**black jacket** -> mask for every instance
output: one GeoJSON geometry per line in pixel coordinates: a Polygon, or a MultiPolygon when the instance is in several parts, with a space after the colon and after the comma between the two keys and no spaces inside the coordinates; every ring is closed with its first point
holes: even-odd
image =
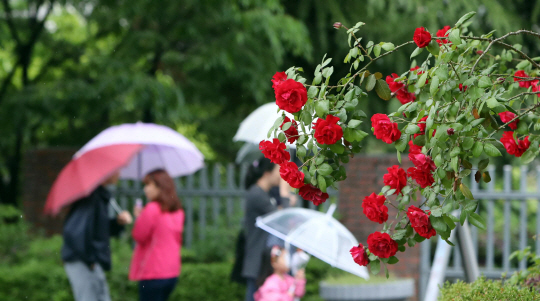
{"type": "Polygon", "coordinates": [[[66,218],[63,229],[63,234],[64,242],[61,253],[62,260],[66,262],[75,261],[83,261],[89,266],[95,263],[99,263],[104,270],[111,270],[110,239],[110,228],[108,213],[108,203],[111,196],[108,190],[101,185],[90,194],[90,195],[75,202],[72,207],[66,218]]]}

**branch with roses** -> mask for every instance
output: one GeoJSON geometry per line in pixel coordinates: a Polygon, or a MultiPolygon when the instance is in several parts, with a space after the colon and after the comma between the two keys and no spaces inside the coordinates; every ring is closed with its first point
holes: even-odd
{"type": "Polygon", "coordinates": [[[335,29],[345,29],[350,49],[343,61],[351,66],[349,73],[336,81],[333,77],[332,59],[325,56],[316,68],[310,85],[301,74],[303,68],[291,67],[287,71],[276,73],[272,80],[277,105],[284,112],[268,133],[269,140],[261,141],[259,148],[265,156],[280,166],[280,176],[299,192],[303,198],[318,205],[328,200],[327,187],[335,187],[347,177],[345,166],[353,156],[361,151],[363,138],[370,135],[359,128],[363,122],[370,121],[373,135],[383,142],[395,146],[399,163],[405,151],[414,166],[405,170],[399,165],[389,166],[383,180],[385,185],[380,191],[359,198],[365,215],[370,220],[381,225],[382,229],[369,235],[365,245],[351,246],[351,254],[357,265],[370,266],[373,273],[378,273],[384,265],[398,263],[398,253],[436,235],[447,241],[456,224],[468,221],[474,226],[485,229],[485,220],[476,213],[477,202],[466,184],[465,178],[474,176],[476,182],[492,180],[487,170],[490,157],[501,156],[501,146],[511,155],[521,158],[524,164],[531,162],[539,153],[540,135],[532,133],[540,130],[540,103],[537,97],[540,92],[538,63],[527,55],[520,45],[509,45],[503,41],[511,35],[526,34],[540,37],[540,34],[525,30],[511,32],[498,38],[492,38],[493,32],[477,37],[468,30],[469,19],[475,15],[471,12],[463,16],[453,27],[445,26],[434,35],[421,26],[412,33],[412,40],[396,47],[390,42],[363,42],[357,35],[365,24],[360,22],[349,29],[339,22],[334,24],[335,29]],[[412,67],[401,74],[393,73],[384,77],[381,73],[371,69],[376,61],[397,51],[401,51],[414,44],[418,47],[411,52],[412,67]],[[373,91],[381,99],[387,101],[395,97],[402,105],[397,111],[386,114],[378,113],[368,117],[358,106],[373,91]],[[296,155],[303,163],[299,168],[290,158],[285,141],[296,146],[296,155]],[[396,218],[390,219],[388,215],[388,205],[398,210],[396,218]],[[460,212],[457,217],[450,213],[456,210],[460,212]]]}

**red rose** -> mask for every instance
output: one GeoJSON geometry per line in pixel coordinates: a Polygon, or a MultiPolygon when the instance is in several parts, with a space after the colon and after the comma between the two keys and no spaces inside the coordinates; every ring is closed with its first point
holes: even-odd
{"type": "Polygon", "coordinates": [[[395,92],[402,89],[405,85],[404,83],[400,82],[401,81],[396,82],[395,79],[399,77],[396,73],[392,73],[392,75],[386,77],[386,81],[389,86],[390,90],[394,93],[395,92]]]}
{"type": "Polygon", "coordinates": [[[519,70],[515,72],[514,76],[514,82],[519,82],[519,86],[523,88],[529,88],[531,85],[533,81],[527,80],[522,78],[526,78],[530,76],[523,70],[519,70]],[[522,77],[520,78],[515,78],[517,77],[522,77]]]}
{"type": "Polygon", "coordinates": [[[281,178],[287,182],[291,187],[296,188],[300,188],[304,186],[304,173],[303,173],[298,170],[298,166],[293,162],[285,162],[280,165],[280,174],[281,178]]]}
{"type": "Polygon", "coordinates": [[[291,122],[292,123],[290,127],[285,131],[284,132],[285,135],[288,140],[289,143],[294,143],[298,138],[297,122],[294,120],[292,120],[287,117],[285,117],[283,122],[281,126],[280,125],[280,129],[282,129],[285,123],[291,122]]]}
{"type": "Polygon", "coordinates": [[[385,185],[390,186],[391,189],[397,190],[393,193],[397,195],[397,194],[401,193],[402,188],[406,186],[407,185],[407,181],[406,174],[405,170],[401,168],[400,169],[398,165],[395,165],[387,169],[388,173],[383,176],[383,180],[385,185]]]}
{"type": "Polygon", "coordinates": [[[259,143],[259,148],[265,157],[271,160],[272,163],[279,164],[290,160],[290,154],[286,150],[286,144],[282,143],[275,137],[272,141],[268,141],[264,140],[259,143]]]}
{"type": "Polygon", "coordinates": [[[430,157],[423,154],[409,154],[409,158],[413,163],[416,167],[424,170],[433,171],[437,168],[436,167],[434,163],[430,157]]]}
{"type": "Polygon", "coordinates": [[[370,263],[369,262],[368,256],[364,247],[361,243],[357,246],[359,247],[353,246],[350,250],[350,252],[353,258],[353,259],[358,265],[362,266],[366,266],[370,263]]]}
{"type": "Polygon", "coordinates": [[[341,127],[336,123],[341,119],[332,115],[327,115],[325,120],[320,118],[315,122],[313,127],[315,131],[314,136],[318,143],[330,145],[335,143],[340,140],[343,136],[343,131],[341,127]]]}
{"type": "Polygon", "coordinates": [[[466,91],[468,87],[469,86],[463,86],[463,85],[461,82],[459,85],[459,90],[462,91],[466,91]]]}
{"type": "Polygon", "coordinates": [[[319,205],[323,203],[327,200],[329,196],[328,193],[324,193],[319,189],[311,185],[305,185],[300,188],[299,193],[302,198],[309,201],[313,202],[314,205],[319,205]]]}
{"type": "Polygon", "coordinates": [[[396,94],[396,98],[401,102],[399,103],[404,104],[415,101],[416,99],[416,97],[414,93],[409,92],[405,89],[401,89],[403,90],[399,90],[396,94]]]}
{"type": "Polygon", "coordinates": [[[420,154],[422,150],[422,147],[420,146],[415,145],[413,142],[413,140],[411,140],[408,142],[409,146],[409,153],[412,154],[420,154]]]}
{"type": "MultiPolygon", "coordinates": [[[[505,123],[509,122],[511,120],[516,117],[516,114],[515,114],[511,112],[507,111],[505,112],[499,113],[499,117],[500,117],[502,122],[505,123]]],[[[509,124],[508,125],[509,127],[514,130],[517,129],[518,123],[519,123],[519,119],[517,119],[509,124]]]]}
{"type": "Polygon", "coordinates": [[[501,142],[504,146],[508,153],[517,157],[521,157],[524,152],[529,148],[530,144],[530,143],[527,136],[522,140],[517,139],[519,140],[517,144],[515,138],[514,140],[513,132],[509,131],[506,131],[501,138],[501,142]]]}
{"type": "Polygon", "coordinates": [[[368,248],[372,254],[376,255],[380,258],[388,258],[395,255],[398,249],[398,244],[391,238],[389,234],[385,233],[378,232],[374,232],[368,236],[367,242],[368,244],[368,248]]]}
{"type": "Polygon", "coordinates": [[[414,206],[410,206],[407,211],[407,215],[414,230],[421,236],[428,239],[431,237],[436,235],[436,231],[433,228],[429,219],[429,216],[422,210],[414,206]]]}
{"type": "Polygon", "coordinates": [[[371,195],[364,198],[362,205],[363,209],[363,213],[368,217],[368,219],[374,222],[378,222],[380,225],[388,220],[388,208],[383,204],[386,200],[385,196],[381,195],[377,195],[373,192],[371,195]]]}
{"type": "Polygon", "coordinates": [[[401,133],[398,127],[397,123],[393,122],[389,119],[387,115],[378,113],[373,115],[371,119],[372,125],[374,129],[374,134],[377,139],[381,139],[384,143],[390,144],[394,142],[400,138],[401,133]]]}
{"type": "Polygon", "coordinates": [[[431,171],[422,169],[421,168],[410,167],[407,171],[408,176],[417,182],[421,187],[421,188],[425,188],[430,186],[433,185],[434,181],[431,171]]]}
{"type": "MultiPolygon", "coordinates": [[[[539,84],[539,80],[533,80],[532,82],[531,80],[532,92],[536,92],[540,91],[539,84]]],[[[539,97],[540,97],[540,94],[536,95],[539,97]]]]}
{"type": "Polygon", "coordinates": [[[430,42],[431,40],[431,36],[429,32],[424,29],[424,27],[419,27],[421,28],[416,28],[413,38],[414,42],[416,43],[419,48],[423,48],[427,46],[430,42]]]}
{"type": "Polygon", "coordinates": [[[275,90],[276,102],[279,108],[286,111],[290,113],[295,113],[301,110],[302,107],[306,104],[307,100],[307,91],[303,84],[296,81],[292,79],[287,79],[276,86],[275,90]]]}
{"type": "Polygon", "coordinates": [[[428,116],[426,116],[422,118],[418,121],[417,125],[418,125],[420,129],[420,133],[421,135],[425,134],[426,124],[427,118],[428,120],[428,116]]]}
{"type": "Polygon", "coordinates": [[[273,82],[272,88],[276,89],[275,88],[284,81],[287,80],[287,76],[285,72],[276,72],[271,81],[273,82]]]}
{"type": "MultiPolygon", "coordinates": [[[[442,29],[438,30],[436,36],[439,37],[447,37],[448,35],[448,30],[452,27],[448,26],[444,26],[442,29]]],[[[438,39],[436,40],[440,47],[443,44],[452,43],[447,39],[440,40],[438,39]]]]}

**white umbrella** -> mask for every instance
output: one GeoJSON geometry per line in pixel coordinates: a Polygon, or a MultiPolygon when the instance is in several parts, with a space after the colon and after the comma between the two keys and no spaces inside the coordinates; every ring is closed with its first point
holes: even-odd
{"type": "Polygon", "coordinates": [[[295,246],[328,263],[333,266],[368,280],[369,278],[368,269],[355,263],[349,251],[353,246],[357,246],[358,242],[348,229],[331,216],[335,209],[335,204],[332,204],[326,214],[314,210],[301,208],[289,208],[277,211],[257,218],[256,225],[267,232],[295,246]]]}
{"type": "Polygon", "coordinates": [[[198,170],[204,166],[204,157],[194,144],[177,132],[170,128],[165,126],[149,123],[138,122],[134,124],[125,124],[111,127],[103,131],[91,140],[78,151],[74,157],[76,158],[91,150],[106,146],[124,144],[140,144],[145,145],[141,152],[130,161],[127,166],[122,169],[120,174],[121,178],[130,179],[141,180],[147,173],[159,168],[166,170],[173,177],[177,177],[191,174],[198,170]]]}
{"type": "MultiPolygon", "coordinates": [[[[267,139],[267,135],[269,130],[274,124],[277,119],[282,115],[282,112],[278,112],[278,106],[273,102],[261,106],[251,113],[247,118],[242,121],[238,130],[233,138],[233,141],[244,141],[258,145],[260,141],[267,139]]],[[[289,113],[285,112],[286,116],[292,120],[295,118],[289,113]]],[[[293,147],[295,145],[289,145],[293,147]]]]}

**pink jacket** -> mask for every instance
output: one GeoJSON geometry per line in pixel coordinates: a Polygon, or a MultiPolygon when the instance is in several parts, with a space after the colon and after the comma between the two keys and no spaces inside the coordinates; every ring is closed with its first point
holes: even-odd
{"type": "Polygon", "coordinates": [[[180,251],[181,247],[181,241],[184,224],[184,210],[179,210],[172,213],[166,212],[162,212],[160,206],[157,202],[150,202],[145,207],[135,222],[132,234],[135,241],[136,245],[132,259],[129,274],[129,279],[134,281],[138,280],[159,279],[173,278],[179,276],[181,267],[180,251]]]}
{"type": "Polygon", "coordinates": [[[273,274],[267,278],[264,283],[257,291],[254,295],[255,301],[293,301],[295,297],[302,297],[305,293],[305,280],[300,280],[296,279],[289,275],[284,275],[283,280],[278,274],[273,274]],[[289,291],[294,284],[294,297],[289,292],[289,291]]]}

